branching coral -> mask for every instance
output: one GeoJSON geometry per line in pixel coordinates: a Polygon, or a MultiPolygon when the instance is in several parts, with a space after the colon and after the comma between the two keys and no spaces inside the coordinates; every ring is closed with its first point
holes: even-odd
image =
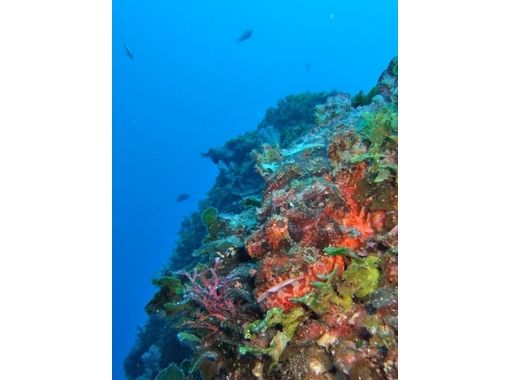
{"type": "Polygon", "coordinates": [[[238,278],[236,276],[229,275],[222,277],[217,274],[219,260],[215,260],[212,267],[200,273],[195,269],[193,273],[184,272],[184,276],[188,278],[189,282],[186,286],[185,296],[192,300],[205,309],[206,313],[206,317],[213,317],[220,321],[224,321],[230,318],[234,318],[236,309],[234,304],[229,295],[232,283],[238,278]]]}

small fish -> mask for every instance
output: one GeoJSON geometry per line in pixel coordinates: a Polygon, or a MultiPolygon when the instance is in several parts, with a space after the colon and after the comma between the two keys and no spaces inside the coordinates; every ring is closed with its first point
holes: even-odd
{"type": "Polygon", "coordinates": [[[182,202],[190,198],[190,194],[186,193],[183,193],[179,195],[176,199],[176,201],[177,203],[182,202]]]}
{"type": "Polygon", "coordinates": [[[245,30],[242,34],[237,40],[237,42],[242,42],[249,39],[252,36],[253,32],[251,29],[247,29],[249,30],[245,30]]]}
{"type": "Polygon", "coordinates": [[[306,63],[305,66],[307,72],[310,72],[311,67],[309,63],[306,63]]]}
{"type": "Polygon", "coordinates": [[[126,45],[127,44],[123,42],[123,46],[125,54],[126,54],[129,59],[134,60],[134,56],[131,49],[126,45]]]}

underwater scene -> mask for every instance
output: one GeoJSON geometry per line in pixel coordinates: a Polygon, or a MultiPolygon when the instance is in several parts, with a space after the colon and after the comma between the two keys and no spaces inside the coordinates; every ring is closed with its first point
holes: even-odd
{"type": "Polygon", "coordinates": [[[113,0],[113,379],[126,380],[281,380],[285,379],[340,380],[398,379],[398,57],[396,0],[240,0],[148,1],[113,0]]]}

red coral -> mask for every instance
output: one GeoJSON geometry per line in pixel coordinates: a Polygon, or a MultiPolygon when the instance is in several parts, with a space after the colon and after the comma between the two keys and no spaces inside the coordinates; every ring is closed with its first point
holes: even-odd
{"type": "Polygon", "coordinates": [[[259,259],[266,255],[266,253],[270,251],[270,247],[265,237],[265,229],[261,228],[248,238],[245,244],[246,250],[249,256],[255,259],[259,259]]]}
{"type": "Polygon", "coordinates": [[[268,257],[263,261],[261,269],[257,272],[255,296],[257,300],[265,310],[275,307],[280,307],[287,311],[296,306],[296,303],[292,302],[291,298],[304,296],[313,290],[311,283],[318,280],[318,276],[330,274],[337,266],[337,275],[340,276],[343,272],[345,265],[342,257],[329,257],[323,256],[317,259],[315,263],[309,264],[301,253],[293,257],[273,256],[268,257]]]}
{"type": "Polygon", "coordinates": [[[291,239],[289,235],[287,219],[283,218],[275,218],[266,223],[265,231],[267,240],[273,251],[279,250],[289,243],[291,239]]]}
{"type": "Polygon", "coordinates": [[[213,317],[221,321],[234,318],[234,314],[236,309],[232,300],[227,296],[230,289],[230,284],[238,278],[231,275],[223,277],[218,276],[216,271],[218,266],[219,261],[215,261],[212,267],[200,273],[195,270],[192,275],[186,272],[184,274],[190,281],[186,287],[186,295],[191,299],[204,308],[207,314],[205,317],[213,317]]]}
{"type": "MultiPolygon", "coordinates": [[[[318,280],[318,275],[325,275],[331,273],[337,265],[339,276],[343,272],[345,264],[341,257],[327,257],[320,253],[312,255],[312,260],[305,260],[304,248],[316,248],[320,250],[328,245],[345,247],[358,251],[367,239],[383,229],[386,216],[384,211],[368,212],[368,200],[361,201],[357,200],[359,183],[364,179],[367,169],[366,162],[355,165],[351,170],[343,170],[334,178],[330,176],[325,177],[329,185],[322,180],[314,183],[309,187],[298,193],[294,191],[285,193],[278,191],[278,195],[273,197],[277,202],[279,215],[273,216],[247,241],[246,248],[248,253],[252,258],[263,259],[261,268],[257,274],[255,296],[264,309],[279,307],[288,310],[296,306],[290,299],[301,297],[314,290],[311,283],[318,280]],[[292,256],[287,252],[294,242],[299,242],[293,248],[292,256]]],[[[284,181],[296,174],[292,172],[279,174],[279,180],[284,181]]],[[[276,188],[270,186],[266,191],[273,192],[276,188]]]]}
{"type": "MultiPolygon", "coordinates": [[[[337,184],[344,197],[348,207],[348,211],[345,215],[340,217],[340,222],[343,226],[357,231],[357,236],[347,234],[334,241],[332,245],[343,246],[355,250],[359,249],[363,241],[372,236],[383,228],[386,216],[385,211],[368,212],[366,206],[358,204],[355,198],[358,190],[358,183],[362,180],[366,173],[366,163],[359,163],[350,171],[343,171],[338,177],[337,184]]],[[[341,215],[335,215],[338,217],[341,215]]]]}

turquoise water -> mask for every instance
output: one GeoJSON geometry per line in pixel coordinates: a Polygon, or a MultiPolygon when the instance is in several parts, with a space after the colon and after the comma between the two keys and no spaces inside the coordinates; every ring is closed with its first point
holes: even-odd
{"type": "Polygon", "coordinates": [[[217,173],[217,168],[200,154],[210,148],[220,146],[228,139],[256,127],[267,109],[286,95],[310,91],[340,90],[352,93],[369,90],[392,57],[397,55],[397,1],[338,1],[270,0],[244,1],[144,1],[114,0],[113,5],[113,327],[113,379],[124,379],[122,363],[135,340],[137,326],[142,326],[146,318],[144,307],[155,291],[150,278],[168,261],[182,218],[192,212],[211,186],[217,173]],[[243,42],[235,41],[247,30],[253,30],[252,36],[243,42]],[[190,198],[181,202],[175,199],[184,192],[190,194],[190,198]]]}

